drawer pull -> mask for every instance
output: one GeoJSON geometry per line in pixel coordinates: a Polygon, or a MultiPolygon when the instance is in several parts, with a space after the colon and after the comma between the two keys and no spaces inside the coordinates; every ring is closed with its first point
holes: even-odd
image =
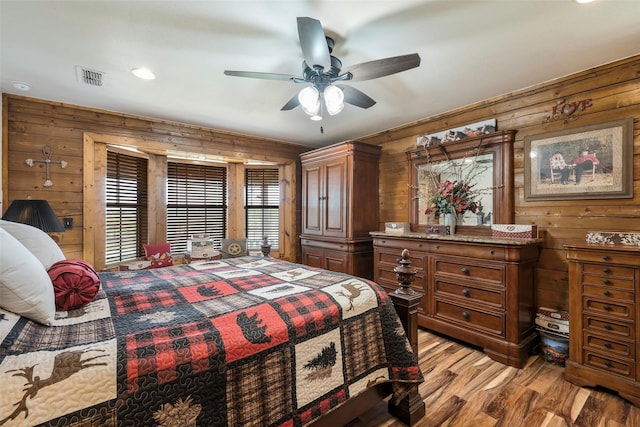
{"type": "Polygon", "coordinates": [[[469,313],[467,311],[463,311],[461,315],[462,315],[463,318],[468,320],[470,317],[469,313]]]}
{"type": "Polygon", "coordinates": [[[603,271],[605,273],[609,273],[612,271],[608,268],[604,268],[603,271]]]}
{"type": "Polygon", "coordinates": [[[495,253],[495,251],[494,250],[490,250],[490,255],[494,255],[495,253]]]}
{"type": "Polygon", "coordinates": [[[610,260],[610,257],[607,255],[605,255],[601,258],[604,258],[602,259],[606,261],[610,260]]]}
{"type": "Polygon", "coordinates": [[[612,294],[608,291],[604,291],[604,296],[609,296],[612,294]]]}
{"type": "Polygon", "coordinates": [[[611,283],[611,281],[607,279],[606,278],[603,282],[603,284],[608,285],[612,284],[611,283]]]}
{"type": "Polygon", "coordinates": [[[611,330],[613,329],[611,325],[607,324],[604,324],[603,328],[607,330],[611,330]]]}
{"type": "Polygon", "coordinates": [[[603,307],[605,311],[612,311],[612,308],[608,305],[606,305],[603,307]]]}
{"type": "Polygon", "coordinates": [[[610,349],[611,349],[612,346],[611,343],[607,342],[605,342],[604,345],[605,348],[610,349]]]}
{"type": "Polygon", "coordinates": [[[469,268],[465,267],[463,267],[462,269],[461,267],[461,272],[466,275],[468,275],[470,271],[469,268]]]}
{"type": "Polygon", "coordinates": [[[440,249],[440,245],[436,245],[435,247],[436,249],[440,249]]]}
{"type": "Polygon", "coordinates": [[[468,289],[464,289],[463,288],[462,293],[465,297],[468,297],[470,295],[470,291],[468,289]]]}
{"type": "Polygon", "coordinates": [[[607,368],[611,368],[612,366],[612,365],[611,361],[607,360],[606,359],[605,363],[604,363],[607,368]]]}
{"type": "Polygon", "coordinates": [[[422,245],[424,244],[420,243],[419,242],[418,247],[422,248],[424,246],[422,245]]]}

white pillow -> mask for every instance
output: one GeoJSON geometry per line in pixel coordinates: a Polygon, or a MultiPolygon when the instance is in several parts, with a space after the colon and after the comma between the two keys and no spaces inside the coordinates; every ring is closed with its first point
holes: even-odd
{"type": "Polygon", "coordinates": [[[55,315],[55,300],[52,282],[46,270],[37,258],[12,235],[0,227],[0,307],[13,313],[27,317],[35,321],[48,325],[53,322],[55,315]]]}
{"type": "Polygon", "coordinates": [[[46,271],[56,262],[66,259],[65,255],[55,241],[45,232],[35,227],[25,224],[0,220],[0,226],[15,238],[25,247],[34,254],[44,267],[46,271]]]}

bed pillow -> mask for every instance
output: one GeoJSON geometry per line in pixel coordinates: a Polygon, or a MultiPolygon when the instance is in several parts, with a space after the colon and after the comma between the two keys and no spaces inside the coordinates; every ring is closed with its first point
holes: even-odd
{"type": "Polygon", "coordinates": [[[147,260],[152,262],[149,268],[156,268],[165,267],[173,265],[173,262],[171,254],[170,243],[162,243],[160,244],[152,244],[144,245],[145,255],[147,260]]]}
{"type": "Polygon", "coordinates": [[[58,261],[66,259],[63,252],[53,239],[45,232],[35,227],[25,224],[2,220],[0,220],[0,226],[15,238],[25,247],[35,255],[37,259],[41,262],[45,270],[58,261]]]}
{"type": "Polygon", "coordinates": [[[48,273],[52,283],[55,297],[55,304],[57,309],[66,311],[79,308],[94,300],[100,288],[100,279],[94,268],[87,262],[81,259],[65,259],[54,264],[49,268],[48,273]]]}
{"type": "Polygon", "coordinates": [[[46,325],[50,325],[53,321],[55,316],[55,304],[53,288],[46,270],[35,256],[15,238],[4,229],[0,228],[0,306],[4,309],[46,325]]]}

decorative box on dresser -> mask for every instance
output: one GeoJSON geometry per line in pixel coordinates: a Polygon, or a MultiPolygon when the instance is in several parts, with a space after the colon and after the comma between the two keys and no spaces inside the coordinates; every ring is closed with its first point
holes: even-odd
{"type": "Polygon", "coordinates": [[[640,407],[640,309],[637,304],[640,293],[640,247],[584,244],[565,246],[568,262],[569,284],[569,356],[565,368],[565,380],[583,386],[602,386],[618,392],[620,396],[640,407]]]}
{"type": "Polygon", "coordinates": [[[535,302],[535,273],[541,239],[498,239],[487,236],[457,235],[445,236],[417,233],[398,235],[372,231],[374,238],[374,280],[390,292],[397,287],[393,270],[397,265],[398,252],[406,248],[410,251],[411,266],[418,269],[413,286],[425,295],[418,309],[418,325],[483,348],[486,354],[496,361],[520,368],[524,366],[537,337],[534,322],[536,313],[535,302]]]}
{"type": "Polygon", "coordinates": [[[368,233],[378,227],[378,181],[379,169],[378,165],[381,147],[354,141],[350,141],[332,145],[301,154],[302,176],[302,215],[303,225],[301,237],[302,263],[308,265],[371,279],[373,275],[373,257],[372,238],[368,233]]]}

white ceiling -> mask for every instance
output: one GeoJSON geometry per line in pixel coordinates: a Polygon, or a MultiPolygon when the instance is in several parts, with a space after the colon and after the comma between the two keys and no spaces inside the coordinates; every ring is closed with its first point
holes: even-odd
{"type": "Polygon", "coordinates": [[[602,0],[582,6],[571,0],[374,0],[222,0],[120,1],[0,0],[1,30],[1,84],[2,92],[181,122],[313,146],[361,137],[509,92],[640,53],[640,0],[602,0]],[[421,67],[373,80],[349,83],[378,102],[367,110],[347,105],[341,114],[323,120],[324,134],[320,134],[320,123],[310,121],[300,108],[284,112],[279,109],[304,86],[295,83],[224,76],[224,69],[301,75],[303,59],[298,39],[296,16],[318,18],[326,32],[337,40],[333,54],[343,61],[343,69],[358,63],[417,52],[422,59],[421,67]],[[106,85],[100,88],[80,84],[76,78],[76,65],[107,73],[106,85]],[[154,81],[141,81],[130,73],[132,68],[145,65],[158,75],[154,81]],[[12,80],[32,84],[31,92],[22,92],[13,87],[12,80]]]}

